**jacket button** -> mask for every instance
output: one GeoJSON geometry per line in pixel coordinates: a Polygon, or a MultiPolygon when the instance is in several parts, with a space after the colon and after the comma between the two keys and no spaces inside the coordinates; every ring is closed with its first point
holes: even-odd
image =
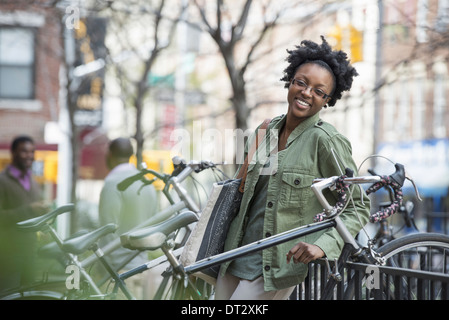
{"type": "Polygon", "coordinates": [[[301,184],[300,183],[300,179],[298,178],[294,180],[294,184],[297,185],[301,184]]]}
{"type": "Polygon", "coordinates": [[[267,206],[269,207],[267,208],[272,208],[273,207],[273,203],[271,202],[272,201],[268,202],[267,206]]]}
{"type": "Polygon", "coordinates": [[[265,235],[266,237],[270,237],[271,235],[270,231],[269,233],[268,231],[265,235]]]}
{"type": "Polygon", "coordinates": [[[264,267],[265,271],[269,271],[270,270],[270,266],[267,265],[264,267]]]}

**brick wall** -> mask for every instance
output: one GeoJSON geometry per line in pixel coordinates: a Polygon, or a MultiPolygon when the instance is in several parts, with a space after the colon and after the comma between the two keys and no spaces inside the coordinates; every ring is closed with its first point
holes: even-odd
{"type": "Polygon", "coordinates": [[[35,73],[34,80],[35,98],[32,100],[5,100],[0,99],[0,144],[8,144],[15,135],[22,134],[27,134],[33,137],[37,143],[44,143],[44,132],[45,124],[49,121],[57,121],[59,112],[59,73],[62,50],[60,39],[60,29],[58,16],[50,9],[36,8],[32,6],[20,7],[20,0],[15,7],[13,2],[6,5],[0,4],[0,14],[3,18],[3,26],[23,26],[32,27],[36,30],[35,47],[35,73]],[[29,25],[21,18],[13,18],[22,15],[29,15],[35,20],[29,25]]]}

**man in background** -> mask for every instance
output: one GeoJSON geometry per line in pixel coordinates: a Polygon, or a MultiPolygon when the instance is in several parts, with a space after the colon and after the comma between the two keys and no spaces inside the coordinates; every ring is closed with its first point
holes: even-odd
{"type": "MultiPolygon", "coordinates": [[[[158,206],[157,203],[156,191],[152,185],[143,185],[143,182],[137,181],[124,191],[119,191],[116,185],[125,179],[138,173],[139,171],[134,165],[129,162],[130,158],[134,153],[132,144],[130,140],[126,138],[118,138],[110,142],[108,151],[106,157],[106,162],[107,166],[110,171],[106,177],[100,194],[99,207],[99,219],[101,226],[110,223],[115,223],[118,227],[117,231],[104,239],[102,244],[108,243],[151,217],[156,211],[158,206]]],[[[117,271],[126,271],[138,266],[148,261],[148,257],[146,252],[142,252],[125,265],[126,261],[135,255],[136,251],[123,248],[119,248],[107,256],[108,260],[117,271]]],[[[144,278],[150,274],[146,272],[129,278],[126,282],[127,286],[138,300],[148,298],[145,293],[149,284],[148,279],[144,278]]]]}
{"type": "Polygon", "coordinates": [[[13,139],[10,149],[11,153],[11,162],[0,174],[0,291],[28,283],[33,280],[33,265],[35,258],[37,239],[36,233],[32,232],[24,232],[17,229],[16,223],[25,220],[39,216],[48,212],[51,210],[50,204],[43,201],[41,188],[33,178],[31,168],[34,161],[35,145],[33,139],[28,136],[20,136],[13,139]]]}

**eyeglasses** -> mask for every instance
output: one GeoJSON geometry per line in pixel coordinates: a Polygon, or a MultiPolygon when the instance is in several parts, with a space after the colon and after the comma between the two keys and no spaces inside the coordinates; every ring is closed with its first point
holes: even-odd
{"type": "Polygon", "coordinates": [[[326,99],[330,97],[330,95],[325,93],[323,90],[316,88],[311,87],[307,85],[304,81],[293,78],[292,80],[292,84],[297,86],[298,87],[307,90],[309,87],[314,95],[323,99],[326,99]]]}

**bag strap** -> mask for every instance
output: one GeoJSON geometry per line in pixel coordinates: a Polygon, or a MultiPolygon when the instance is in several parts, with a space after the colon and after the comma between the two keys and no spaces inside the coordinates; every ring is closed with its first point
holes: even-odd
{"type": "Polygon", "coordinates": [[[271,121],[271,119],[265,119],[258,130],[258,132],[256,136],[256,143],[252,144],[251,149],[245,159],[244,163],[241,167],[238,173],[237,178],[242,178],[239,188],[239,192],[243,193],[247,174],[247,171],[249,163],[249,159],[252,159],[253,156],[264,136],[266,132],[266,130],[268,126],[271,121]]]}

